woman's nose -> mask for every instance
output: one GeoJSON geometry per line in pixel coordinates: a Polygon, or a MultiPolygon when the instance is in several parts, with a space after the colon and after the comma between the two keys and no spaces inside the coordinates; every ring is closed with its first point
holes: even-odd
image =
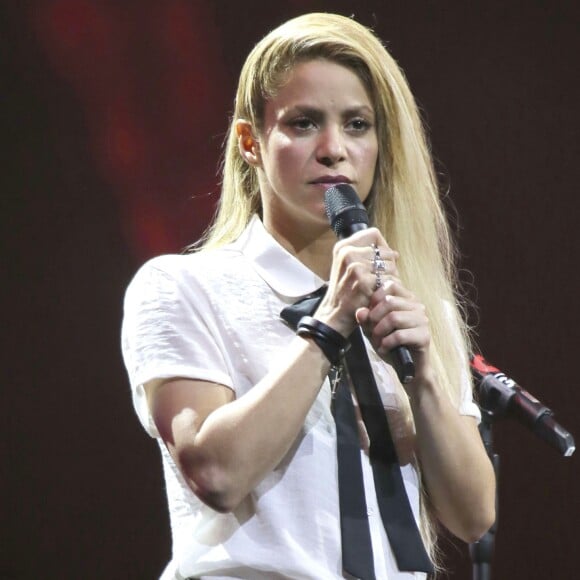
{"type": "Polygon", "coordinates": [[[319,135],[316,154],[319,162],[327,167],[345,159],[346,153],[346,149],[344,141],[344,136],[340,127],[326,127],[319,135]]]}

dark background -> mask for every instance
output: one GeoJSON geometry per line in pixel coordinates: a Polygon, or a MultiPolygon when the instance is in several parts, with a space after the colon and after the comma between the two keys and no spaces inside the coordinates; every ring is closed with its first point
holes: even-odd
{"type": "MultiPolygon", "coordinates": [[[[139,265],[151,255],[177,251],[198,237],[211,215],[217,189],[215,173],[239,69],[248,50],[265,32],[289,17],[312,9],[341,12],[375,28],[404,69],[427,120],[443,186],[449,188],[462,255],[463,277],[478,308],[473,318],[483,354],[554,410],[560,423],[580,438],[578,411],[580,399],[575,357],[580,340],[578,303],[580,248],[578,232],[579,26],[578,3],[560,1],[408,2],[227,2],[54,0],[3,1],[0,5],[2,170],[0,174],[3,331],[1,358],[0,579],[67,578],[104,579],[155,578],[169,558],[170,543],[160,463],[155,443],[142,430],[132,410],[128,384],[120,356],[119,335],[123,290],[139,265]]],[[[579,457],[563,458],[519,424],[505,419],[494,428],[496,449],[501,456],[499,529],[494,564],[494,579],[574,578],[580,517],[578,497],[579,457]]],[[[466,547],[446,542],[450,578],[471,578],[466,547]]]]}

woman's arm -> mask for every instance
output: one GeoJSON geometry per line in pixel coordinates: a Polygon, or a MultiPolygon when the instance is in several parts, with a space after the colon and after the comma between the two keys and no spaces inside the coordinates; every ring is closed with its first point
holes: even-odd
{"type": "Polygon", "coordinates": [[[495,478],[492,465],[486,453],[474,418],[461,415],[445,392],[440,387],[429,360],[430,333],[428,320],[423,306],[414,295],[404,288],[396,275],[396,269],[393,265],[392,274],[382,288],[376,291],[371,300],[369,309],[361,309],[357,314],[357,319],[363,326],[378,353],[385,357],[396,345],[405,344],[411,350],[415,364],[416,372],[414,380],[404,386],[409,395],[416,429],[417,451],[427,492],[441,522],[455,535],[467,542],[478,540],[491,526],[495,517],[495,478]]]}
{"type": "MultiPolygon", "coordinates": [[[[182,378],[176,378],[152,384],[146,387],[151,413],[160,434],[191,488],[203,501],[218,511],[232,511],[265,476],[279,464],[294,442],[330,368],[330,364],[316,344],[309,338],[295,337],[280,358],[280,366],[272,370],[246,394],[236,399],[233,391],[222,385],[182,378]]],[[[355,311],[368,304],[373,292],[374,277],[369,268],[370,245],[378,240],[377,229],[370,228],[346,241],[338,242],[334,250],[329,287],[326,296],[316,313],[316,318],[347,337],[356,324],[355,311]]]]}
{"type": "Polygon", "coordinates": [[[414,385],[410,399],[416,428],[417,451],[427,492],[441,522],[455,535],[466,542],[475,542],[491,527],[495,518],[495,478],[492,465],[485,451],[475,418],[461,415],[434,381],[424,381],[421,385],[414,385]]]}
{"type": "Polygon", "coordinates": [[[218,511],[232,511],[268,472],[272,471],[285,455],[296,438],[328,372],[330,365],[320,350],[312,341],[296,337],[292,342],[285,356],[287,363],[276,372],[271,372],[247,393],[235,400],[234,391],[222,385],[180,378],[171,379],[148,389],[149,404],[153,418],[160,434],[191,488],[201,500],[218,511]]]}

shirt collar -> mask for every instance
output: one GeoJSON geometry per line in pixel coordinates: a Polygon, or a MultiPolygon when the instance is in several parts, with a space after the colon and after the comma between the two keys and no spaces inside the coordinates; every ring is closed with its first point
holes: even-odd
{"type": "Polygon", "coordinates": [[[290,298],[298,298],[312,293],[323,285],[324,281],[278,243],[265,228],[258,216],[254,215],[246,229],[233,245],[237,249],[241,251],[252,263],[259,276],[277,293],[290,298]]]}

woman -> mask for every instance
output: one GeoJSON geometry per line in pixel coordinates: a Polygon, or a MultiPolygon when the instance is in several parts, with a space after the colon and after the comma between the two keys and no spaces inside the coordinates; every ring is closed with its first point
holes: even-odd
{"type": "MultiPolygon", "coordinates": [[[[291,20],[266,36],[251,52],[242,70],[225,156],[219,213],[201,246],[188,255],[158,257],[142,267],[127,291],[122,345],[138,414],[145,427],[160,442],[172,525],[173,557],[162,578],[349,578],[342,566],[335,427],[332,416],[327,345],[312,333],[297,334],[278,317],[282,309],[327,284],[327,292],[312,316],[323,332],[345,341],[359,324],[368,339],[367,351],[389,420],[408,498],[431,556],[435,560],[433,523],[437,520],[464,541],[474,541],[488,529],[494,518],[494,476],[477,431],[478,409],[472,402],[467,361],[467,339],[454,294],[452,248],[437,192],[431,161],[414,100],[398,67],[372,32],[347,17],[314,13],[291,20]],[[326,217],[323,193],[338,182],[351,185],[367,208],[372,226],[337,242],[326,217]],[[415,361],[415,378],[402,387],[390,365],[389,351],[404,344],[415,361]]],[[[376,578],[421,578],[424,573],[399,571],[386,532],[376,521],[365,430],[361,427],[361,448],[376,578]]]]}

